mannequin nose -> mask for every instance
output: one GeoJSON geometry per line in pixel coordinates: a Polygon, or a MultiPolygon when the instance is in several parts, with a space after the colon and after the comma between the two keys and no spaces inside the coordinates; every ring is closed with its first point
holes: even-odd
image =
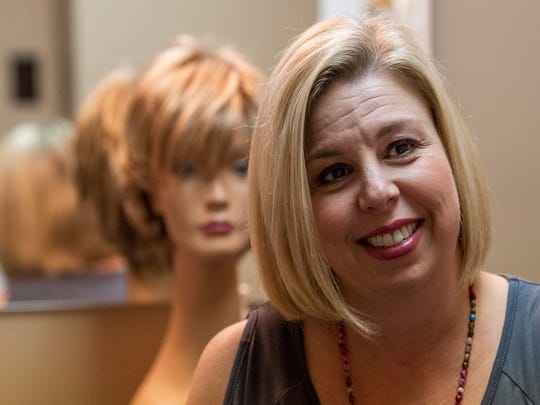
{"type": "Polygon", "coordinates": [[[207,204],[210,209],[221,209],[227,206],[228,201],[226,196],[228,195],[226,186],[223,180],[218,177],[210,180],[208,184],[207,200],[207,204]]]}

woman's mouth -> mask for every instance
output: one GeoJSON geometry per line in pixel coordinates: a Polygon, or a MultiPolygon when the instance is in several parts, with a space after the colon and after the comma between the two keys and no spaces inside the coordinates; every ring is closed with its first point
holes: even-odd
{"type": "Polygon", "coordinates": [[[366,238],[362,239],[361,242],[370,246],[378,248],[385,247],[393,247],[398,245],[409,238],[414,232],[418,226],[418,221],[416,221],[405,225],[391,232],[384,233],[376,235],[366,238]]]}
{"type": "Polygon", "coordinates": [[[415,250],[421,240],[423,219],[417,220],[399,220],[388,226],[383,227],[366,237],[359,240],[358,244],[363,247],[364,251],[376,259],[381,260],[392,260],[407,255],[415,250]]]}

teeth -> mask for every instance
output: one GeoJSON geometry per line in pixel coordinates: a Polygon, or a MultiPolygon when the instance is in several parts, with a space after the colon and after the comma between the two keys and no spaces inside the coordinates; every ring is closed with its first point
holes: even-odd
{"type": "Polygon", "coordinates": [[[404,226],[396,230],[391,233],[380,234],[372,237],[367,238],[367,242],[372,246],[377,247],[390,247],[395,246],[401,243],[405,240],[409,238],[416,228],[416,223],[412,223],[404,226]]]}

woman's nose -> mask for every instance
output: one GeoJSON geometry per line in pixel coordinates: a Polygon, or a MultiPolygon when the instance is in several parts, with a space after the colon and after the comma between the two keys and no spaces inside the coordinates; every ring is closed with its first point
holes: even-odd
{"type": "Polygon", "coordinates": [[[384,210],[397,200],[400,194],[400,190],[392,178],[387,168],[377,166],[375,167],[371,167],[365,170],[358,197],[358,202],[359,206],[362,210],[375,212],[384,210]]]}

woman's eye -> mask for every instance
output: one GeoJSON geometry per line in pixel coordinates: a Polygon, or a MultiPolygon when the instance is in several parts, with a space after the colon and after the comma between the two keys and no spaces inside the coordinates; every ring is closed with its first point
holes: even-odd
{"type": "Polygon", "coordinates": [[[234,173],[241,177],[245,177],[247,176],[248,168],[248,163],[247,161],[243,161],[234,165],[233,168],[232,167],[234,173]]]}
{"type": "Polygon", "coordinates": [[[406,157],[417,149],[418,144],[415,140],[411,139],[402,139],[404,140],[399,140],[391,143],[387,148],[389,157],[406,157]]]}
{"type": "Polygon", "coordinates": [[[338,181],[350,173],[352,170],[349,166],[342,163],[338,163],[330,166],[323,170],[317,178],[317,184],[320,186],[324,186],[338,181]]]}

